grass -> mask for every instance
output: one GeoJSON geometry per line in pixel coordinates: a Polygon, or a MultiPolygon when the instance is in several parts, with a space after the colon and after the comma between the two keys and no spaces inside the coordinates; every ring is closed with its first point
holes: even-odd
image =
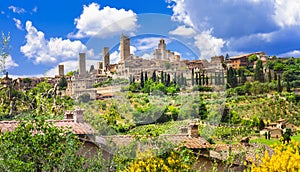
{"type": "MultiPolygon", "coordinates": [[[[256,143],[265,144],[269,146],[274,145],[276,142],[276,144],[280,144],[280,143],[279,139],[272,139],[268,140],[263,137],[262,138],[258,138],[256,139],[250,140],[250,143],[256,143]]],[[[300,142],[300,134],[296,134],[298,135],[292,136],[292,140],[293,139],[296,141],[300,142]]]]}

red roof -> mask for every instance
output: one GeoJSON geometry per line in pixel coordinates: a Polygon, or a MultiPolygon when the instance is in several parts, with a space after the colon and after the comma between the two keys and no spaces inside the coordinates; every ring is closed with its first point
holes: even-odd
{"type": "MultiPolygon", "coordinates": [[[[210,148],[212,147],[210,143],[205,140],[204,138],[200,137],[189,137],[188,135],[180,134],[173,134],[171,135],[167,134],[163,134],[158,137],[168,142],[170,142],[176,144],[182,144],[186,147],[192,149],[203,149],[210,148]]],[[[98,142],[102,144],[106,144],[106,141],[111,141],[117,145],[118,146],[124,146],[128,145],[134,140],[134,136],[130,135],[116,135],[112,136],[101,136],[96,139],[96,142],[98,142]]]]}
{"type": "MultiPolygon", "coordinates": [[[[73,134],[92,134],[96,133],[95,129],[92,127],[87,123],[78,123],[76,122],[72,119],[65,119],[63,120],[47,120],[47,122],[49,122],[53,123],[56,127],[60,127],[71,130],[73,134]]],[[[19,122],[17,121],[0,121],[0,126],[1,132],[3,132],[10,131],[8,132],[14,131],[14,130],[17,126],[19,122]]]]}

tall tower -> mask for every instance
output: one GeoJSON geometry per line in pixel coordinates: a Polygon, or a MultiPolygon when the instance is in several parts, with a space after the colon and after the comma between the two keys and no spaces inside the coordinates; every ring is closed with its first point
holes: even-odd
{"type": "Polygon", "coordinates": [[[124,62],[126,58],[128,58],[130,55],[130,38],[127,36],[122,34],[122,35],[120,39],[120,50],[121,62],[124,62]]]}
{"type": "Polygon", "coordinates": [[[84,53],[79,53],[79,76],[85,76],[86,74],[86,54],[84,53]]]}
{"type": "Polygon", "coordinates": [[[64,76],[64,65],[58,65],[58,72],[60,77],[64,76]]]}
{"type": "Polygon", "coordinates": [[[110,61],[110,57],[109,48],[108,47],[104,47],[102,50],[102,54],[103,68],[105,70],[109,70],[110,61]]]}

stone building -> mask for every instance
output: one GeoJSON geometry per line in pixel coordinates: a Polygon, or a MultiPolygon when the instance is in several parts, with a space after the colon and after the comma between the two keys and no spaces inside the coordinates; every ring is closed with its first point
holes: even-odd
{"type": "Polygon", "coordinates": [[[123,34],[122,35],[120,39],[120,59],[121,59],[120,61],[121,63],[125,61],[127,57],[128,58],[130,55],[130,38],[127,36],[123,34]]]}
{"type": "Polygon", "coordinates": [[[87,73],[86,68],[86,54],[84,53],[79,53],[79,76],[83,77],[86,76],[87,73]]]}
{"type": "Polygon", "coordinates": [[[173,61],[180,61],[180,55],[175,55],[175,53],[170,51],[166,49],[166,44],[164,39],[160,39],[160,41],[158,45],[158,48],[154,50],[153,56],[153,60],[154,59],[160,60],[158,59],[173,61]]]}
{"type": "Polygon", "coordinates": [[[60,64],[62,65],[58,65],[58,71],[59,77],[65,76],[64,75],[64,65],[60,64]]]}
{"type": "Polygon", "coordinates": [[[105,71],[108,71],[110,67],[110,56],[109,49],[108,47],[104,47],[102,50],[102,63],[103,67],[101,68],[105,71]]]}

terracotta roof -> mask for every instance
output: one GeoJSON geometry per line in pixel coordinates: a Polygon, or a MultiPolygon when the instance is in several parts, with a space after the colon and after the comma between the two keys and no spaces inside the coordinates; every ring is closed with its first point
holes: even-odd
{"type": "MultiPolygon", "coordinates": [[[[69,129],[67,128],[71,129],[72,133],[77,134],[92,134],[96,133],[95,129],[92,127],[87,123],[78,123],[76,122],[72,119],[66,119],[62,120],[47,120],[47,122],[50,122],[54,124],[55,126],[64,128],[69,129]]],[[[14,131],[14,130],[17,126],[19,122],[17,121],[0,121],[0,126],[1,132],[3,132],[10,131],[8,132],[14,131]]]]}
{"type": "MultiPolygon", "coordinates": [[[[175,134],[171,135],[163,134],[158,137],[158,138],[167,141],[165,142],[170,142],[174,144],[182,144],[186,147],[192,149],[203,149],[210,148],[212,147],[210,143],[205,140],[204,138],[200,137],[196,138],[194,137],[190,137],[187,135],[175,134]]],[[[134,139],[134,136],[130,135],[115,135],[113,136],[102,136],[96,137],[96,138],[95,142],[105,145],[109,142],[112,141],[117,147],[129,145],[134,139]]]]}

